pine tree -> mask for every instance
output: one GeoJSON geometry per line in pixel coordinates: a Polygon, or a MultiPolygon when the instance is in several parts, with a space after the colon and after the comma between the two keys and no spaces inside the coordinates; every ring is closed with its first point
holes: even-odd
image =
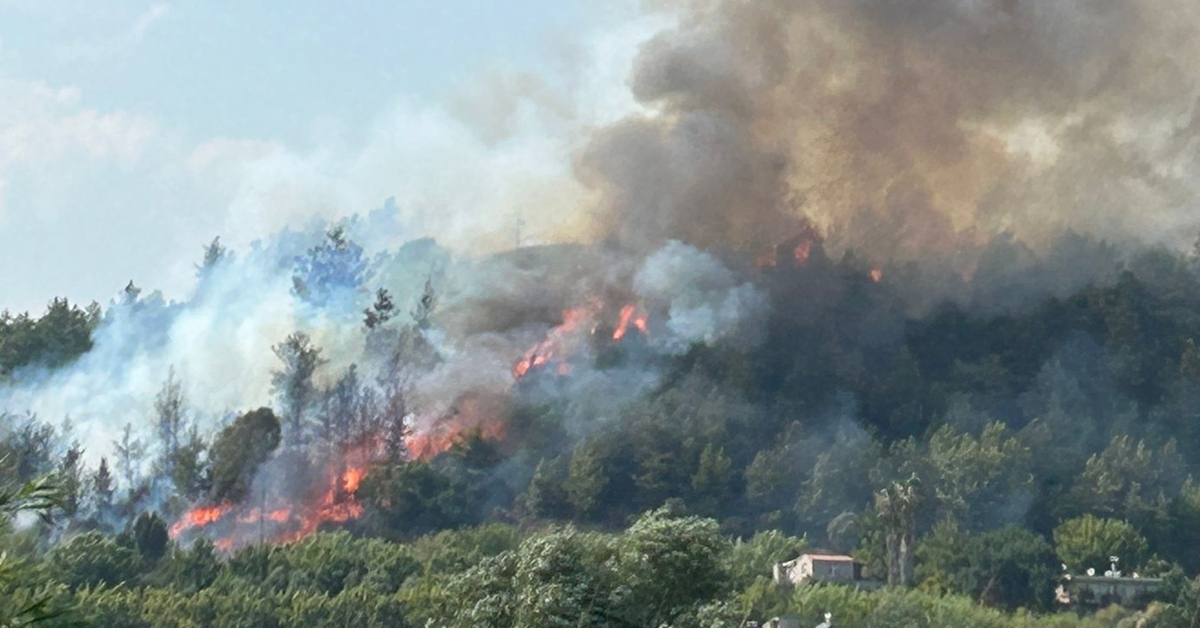
{"type": "Polygon", "coordinates": [[[274,372],[272,376],[273,391],[278,395],[286,424],[285,440],[290,445],[298,445],[306,441],[305,416],[315,394],[315,386],[312,380],[315,370],[326,361],[320,356],[321,349],[312,345],[309,336],[303,332],[295,332],[281,343],[273,347],[273,351],[283,364],[282,369],[274,372]]]}
{"type": "Polygon", "coordinates": [[[372,330],[388,322],[394,315],[395,306],[389,293],[386,289],[381,288],[377,291],[375,303],[371,307],[364,310],[364,323],[368,330],[372,330]]]}
{"type": "Polygon", "coordinates": [[[430,318],[436,306],[436,294],[432,282],[432,278],[427,278],[424,288],[423,293],[411,315],[418,329],[427,329],[430,325],[430,318]]]}
{"type": "Polygon", "coordinates": [[[218,235],[209,244],[204,247],[204,255],[201,264],[196,265],[196,272],[198,277],[203,275],[228,257],[228,249],[220,244],[220,239],[218,235]]]}
{"type": "Polygon", "coordinates": [[[142,441],[133,436],[131,424],[127,423],[124,427],[121,438],[113,443],[117,457],[116,465],[118,473],[127,491],[133,492],[139,478],[141,461],[145,453],[145,447],[142,441]]]}
{"type": "Polygon", "coordinates": [[[141,289],[135,285],[132,279],[131,279],[123,291],[123,299],[126,304],[131,304],[136,302],[141,292],[141,289]]]}
{"type": "Polygon", "coordinates": [[[62,506],[64,514],[68,517],[72,517],[78,512],[81,494],[84,488],[83,483],[82,459],[83,447],[77,442],[73,442],[64,455],[59,468],[60,481],[63,492],[62,506]]]}
{"type": "Polygon", "coordinates": [[[93,476],[92,481],[92,486],[95,497],[97,508],[102,516],[108,513],[112,507],[114,491],[113,480],[106,457],[102,457],[97,470],[93,476]]]}
{"type": "Polygon", "coordinates": [[[181,383],[176,377],[173,365],[169,370],[167,378],[155,399],[155,426],[160,443],[163,469],[168,475],[172,475],[180,445],[181,435],[185,428],[184,407],[185,403],[181,383]]]}
{"type": "Polygon", "coordinates": [[[601,499],[608,486],[608,476],[605,471],[602,453],[596,445],[586,444],[575,451],[570,460],[568,475],[564,485],[567,497],[574,511],[576,517],[585,520],[589,519],[597,513],[601,499]]]}

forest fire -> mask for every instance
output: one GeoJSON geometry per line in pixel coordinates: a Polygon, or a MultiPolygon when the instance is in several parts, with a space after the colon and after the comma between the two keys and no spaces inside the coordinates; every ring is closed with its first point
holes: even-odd
{"type": "Polygon", "coordinates": [[[363,506],[356,498],[358,483],[366,473],[362,468],[350,468],[334,479],[321,496],[315,507],[308,508],[298,513],[293,513],[286,521],[294,524],[275,538],[281,542],[291,542],[299,540],[315,532],[324,523],[344,523],[361,517],[364,511],[363,506]]]}
{"type": "Polygon", "coordinates": [[[409,454],[414,460],[427,460],[449,449],[468,435],[474,434],[485,440],[504,440],[506,433],[505,425],[498,419],[487,419],[472,425],[452,421],[442,422],[436,430],[411,436],[406,440],[409,454]]]}
{"type": "Polygon", "coordinates": [[[170,536],[177,539],[200,530],[213,541],[216,548],[226,551],[248,543],[265,541],[283,543],[295,541],[311,534],[327,523],[343,523],[361,517],[364,508],[357,498],[357,493],[366,474],[368,466],[380,449],[377,443],[371,442],[348,448],[335,460],[322,466],[314,490],[310,490],[307,497],[288,496],[277,493],[264,493],[240,506],[226,504],[215,506],[200,506],[187,511],[169,530],[170,536]]]}
{"type": "MultiPolygon", "coordinates": [[[[193,530],[203,530],[213,537],[214,546],[223,551],[228,551],[240,545],[255,541],[290,542],[306,537],[326,523],[344,523],[362,516],[363,507],[355,497],[360,484],[366,473],[365,466],[350,466],[339,474],[332,474],[322,483],[325,488],[315,499],[303,500],[298,505],[286,504],[251,506],[236,509],[231,505],[203,506],[187,511],[170,529],[170,537],[178,538],[193,530]]],[[[280,496],[264,497],[264,500],[280,500],[280,496]]]]}
{"type": "MultiPolygon", "coordinates": [[[[191,537],[202,532],[221,551],[228,552],[240,546],[256,542],[289,543],[305,538],[325,525],[346,523],[360,518],[366,510],[358,498],[358,493],[372,463],[383,455],[378,442],[350,448],[335,460],[325,465],[313,490],[305,497],[298,498],[277,494],[261,495],[258,504],[248,503],[238,506],[230,504],[198,506],[184,513],[169,529],[171,538],[191,537]]],[[[507,428],[494,399],[479,397],[470,397],[459,401],[453,414],[430,421],[428,425],[417,425],[404,439],[409,459],[418,461],[429,460],[472,435],[485,440],[504,440],[507,428]]]]}
{"type": "Polygon", "coordinates": [[[349,493],[356,493],[360,483],[365,475],[365,470],[358,468],[350,468],[343,475],[343,489],[349,493]]]}
{"type": "Polygon", "coordinates": [[[253,508],[244,515],[238,518],[238,523],[258,523],[261,519],[275,523],[285,523],[292,515],[291,510],[287,508],[281,508],[268,511],[258,508],[253,508]]]}
{"type": "Polygon", "coordinates": [[[188,511],[170,528],[169,533],[172,538],[179,536],[184,531],[197,527],[202,527],[221,520],[233,509],[233,505],[225,505],[198,507],[188,511]]]}
{"type": "MultiPolygon", "coordinates": [[[[178,538],[202,531],[223,552],[251,542],[287,543],[301,539],[320,529],[322,525],[345,523],[362,517],[364,508],[357,495],[371,463],[379,458],[381,447],[373,441],[364,445],[352,447],[324,466],[307,497],[266,494],[241,506],[228,504],[199,506],[183,514],[170,530],[171,538],[178,538]]],[[[404,442],[408,458],[415,461],[429,460],[471,437],[491,441],[503,441],[507,434],[503,399],[494,395],[469,394],[455,402],[452,410],[437,416],[412,418],[404,442]]],[[[564,311],[562,323],[552,328],[543,340],[534,345],[511,367],[514,378],[519,379],[538,368],[554,364],[559,375],[569,375],[572,367],[568,359],[583,340],[595,335],[604,304],[596,300],[564,311]]],[[[626,304],[617,312],[611,334],[604,336],[619,343],[635,332],[646,336],[649,332],[649,315],[641,305],[626,304]]]]}
{"type": "Polygon", "coordinates": [[[556,359],[562,354],[565,342],[571,334],[579,328],[584,322],[592,320],[599,309],[599,304],[593,303],[580,307],[564,310],[562,323],[550,330],[546,338],[527,351],[523,357],[515,363],[512,370],[515,379],[519,379],[529,373],[529,371],[545,365],[551,361],[556,359]]]}
{"type": "Polygon", "coordinates": [[[648,334],[648,318],[646,312],[639,307],[632,305],[625,305],[621,310],[618,324],[612,335],[613,341],[620,341],[625,337],[631,325],[643,334],[648,334]]]}
{"type": "MultiPolygon", "coordinates": [[[[568,346],[577,332],[587,328],[588,335],[595,334],[598,327],[596,319],[605,306],[597,300],[586,305],[563,311],[563,322],[550,330],[546,338],[529,349],[513,366],[512,371],[514,379],[520,379],[532,371],[545,366],[553,362],[557,363],[556,372],[560,375],[570,375],[572,367],[565,359],[569,354],[568,346]]],[[[610,338],[617,343],[627,337],[631,328],[635,329],[643,335],[649,335],[649,316],[642,306],[627,303],[620,310],[610,338]]]]}
{"type": "Polygon", "coordinates": [[[814,255],[823,250],[824,240],[819,230],[809,222],[805,222],[797,234],[779,244],[770,252],[759,255],[755,258],[755,265],[759,268],[774,268],[782,265],[805,266],[814,255]]]}

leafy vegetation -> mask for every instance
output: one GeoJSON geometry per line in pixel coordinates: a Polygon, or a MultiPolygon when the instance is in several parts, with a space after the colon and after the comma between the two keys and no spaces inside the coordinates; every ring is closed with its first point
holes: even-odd
{"type": "MultiPolygon", "coordinates": [[[[465,429],[444,447],[408,452],[406,417],[413,370],[428,369],[440,359],[427,335],[438,326],[432,281],[407,321],[385,289],[374,291],[371,309],[349,309],[373,363],[334,368],[312,336],[297,330],[275,344],[274,407],[231,412],[211,435],[190,418],[181,380],[169,371],[149,417],[132,417],[99,467],[87,468],[69,424],[7,408],[0,426],[0,552],[0,618],[12,624],[31,618],[103,626],[481,626],[726,626],[788,613],[816,623],[828,611],[839,626],[1186,626],[1200,613],[1200,589],[1187,578],[1200,574],[1200,480],[1194,475],[1200,443],[1200,269],[1195,259],[1156,250],[1131,259],[1113,279],[999,308],[965,301],[918,304],[888,281],[872,280],[852,255],[836,262],[814,247],[803,265],[764,269],[758,280],[772,305],[762,343],[702,343],[654,359],[655,384],[603,417],[571,395],[538,395],[567,375],[534,370],[503,407],[504,430],[465,429]],[[253,503],[262,470],[288,477],[317,477],[325,462],[367,443],[388,453],[368,459],[352,490],[339,478],[330,494],[352,492],[361,513],[332,520],[311,535],[287,544],[172,539],[167,531],[189,505],[253,503]],[[1053,590],[1063,571],[1106,570],[1115,555],[1123,571],[1167,577],[1160,601],[1145,610],[1109,610],[1086,616],[1054,613],[1053,590]],[[806,547],[852,552],[873,578],[897,584],[874,593],[836,586],[781,589],[769,580],[772,563],[791,558],[806,547]]],[[[88,351],[102,314],[55,300],[43,318],[0,316],[0,378],[23,377],[21,368],[63,368],[88,351]]],[[[294,291],[313,308],[360,289],[367,266],[359,247],[339,230],[296,260],[294,291]]],[[[601,345],[591,369],[623,369],[645,358],[635,331],[628,343],[601,345]]],[[[213,250],[201,273],[219,272],[226,254],[213,250]]]]}

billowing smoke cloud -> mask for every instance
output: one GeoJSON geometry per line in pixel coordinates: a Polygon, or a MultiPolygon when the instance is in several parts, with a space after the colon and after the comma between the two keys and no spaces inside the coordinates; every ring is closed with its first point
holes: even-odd
{"type": "MultiPolygon", "coordinates": [[[[153,295],[112,304],[95,336],[95,348],[70,367],[49,374],[24,373],[15,385],[0,389],[0,410],[32,411],[49,422],[71,418],[93,465],[127,422],[147,430],[155,395],[172,366],[179,372],[192,416],[210,430],[229,414],[272,403],[273,346],[299,330],[323,351],[315,386],[327,392],[352,364],[362,365],[367,387],[379,365],[361,321],[376,288],[388,288],[403,318],[431,279],[439,302],[422,336],[438,357],[408,380],[407,420],[419,432],[435,432],[446,420],[466,428],[504,419],[513,397],[560,403],[570,437],[583,437],[609,427],[624,405],[659,385],[661,364],[696,344],[759,343],[772,296],[784,293],[795,321],[809,320],[848,293],[882,282],[908,294],[914,312],[949,297],[1014,307],[1031,296],[1063,293],[1115,270],[1114,249],[1096,239],[1174,241],[1196,227],[1196,132],[1200,130],[1200,81],[1186,73],[1185,63],[1200,57],[1200,7],[1180,0],[1033,3],[1020,0],[698,0],[663,3],[679,20],[641,48],[629,82],[642,112],[589,130],[575,155],[573,181],[560,163],[526,168],[535,157],[564,156],[575,141],[521,142],[511,105],[477,113],[498,132],[477,137],[428,111],[431,130],[417,142],[398,128],[382,128],[357,164],[328,179],[316,175],[341,158],[336,151],[301,160],[269,150],[258,156],[231,208],[234,231],[256,235],[297,217],[273,205],[280,199],[301,215],[322,204],[355,208],[384,193],[392,154],[426,163],[400,187],[401,202],[343,224],[347,238],[366,247],[361,262],[326,302],[313,303],[295,260],[323,242],[328,225],[320,222],[249,245],[239,241],[235,257],[206,270],[191,298],[173,303],[153,295]],[[841,249],[865,250],[872,266],[839,266],[851,279],[829,270],[841,249]],[[772,252],[763,274],[732,260],[744,253],[772,252]],[[456,147],[432,157],[410,153],[434,145],[456,147]],[[579,183],[594,194],[584,203],[579,183]]],[[[899,334],[901,315],[889,310],[869,315],[855,334],[873,342],[899,334]]],[[[864,437],[845,431],[846,450],[858,450],[864,437]]],[[[259,484],[289,480],[282,472],[259,484]]]]}
{"type": "Polygon", "coordinates": [[[1041,248],[1064,227],[1118,241],[1177,241],[1195,236],[1200,81],[1188,67],[1200,53],[1200,7],[1184,0],[1030,2],[1021,0],[765,0],[682,0],[658,4],[680,13],[679,26],[663,32],[642,49],[631,78],[633,93],[652,111],[598,131],[576,165],[582,180],[601,193],[598,210],[615,237],[633,248],[653,248],[665,237],[701,245],[769,241],[783,219],[805,213],[830,231],[835,244],[869,250],[881,259],[910,259],[931,248],[945,251],[978,244],[1003,231],[1041,248]]]}
{"type": "Polygon", "coordinates": [[[648,257],[634,279],[634,290],[650,303],[664,303],[668,314],[664,327],[669,332],[665,337],[653,339],[654,344],[668,351],[680,352],[697,343],[712,345],[728,338],[745,345],[755,341],[767,308],[767,298],[751,283],[741,281],[708,253],[673,240],[648,257]]]}

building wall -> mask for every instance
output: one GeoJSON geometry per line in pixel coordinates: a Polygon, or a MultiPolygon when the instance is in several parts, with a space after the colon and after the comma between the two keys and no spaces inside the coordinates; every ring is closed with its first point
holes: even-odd
{"type": "Polygon", "coordinates": [[[1064,595],[1058,595],[1060,601],[1074,606],[1100,608],[1115,604],[1130,608],[1141,608],[1147,605],[1161,584],[1161,580],[1154,578],[1122,578],[1075,576],[1063,584],[1062,588],[1064,595]]]}
{"type": "Polygon", "coordinates": [[[783,563],[776,563],[774,570],[774,578],[777,584],[785,584],[798,585],[808,581],[850,583],[855,581],[855,570],[854,563],[849,560],[835,560],[807,554],[801,556],[794,560],[783,563]]]}
{"type": "Polygon", "coordinates": [[[819,557],[812,560],[812,564],[811,568],[814,579],[826,582],[850,582],[854,581],[854,567],[853,562],[847,561],[821,560],[819,557]]]}

